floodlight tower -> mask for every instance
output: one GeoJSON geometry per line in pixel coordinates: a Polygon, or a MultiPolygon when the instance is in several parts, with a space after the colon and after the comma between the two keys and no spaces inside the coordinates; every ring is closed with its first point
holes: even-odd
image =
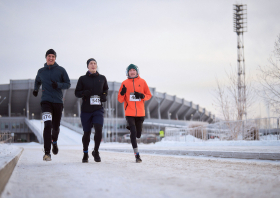
{"type": "Polygon", "coordinates": [[[247,32],[247,5],[245,4],[235,4],[233,5],[234,15],[233,13],[234,21],[234,30],[237,34],[237,65],[238,79],[237,83],[238,89],[238,120],[242,120],[244,114],[246,117],[246,94],[245,73],[245,69],[244,48],[244,43],[243,32],[247,32]]]}

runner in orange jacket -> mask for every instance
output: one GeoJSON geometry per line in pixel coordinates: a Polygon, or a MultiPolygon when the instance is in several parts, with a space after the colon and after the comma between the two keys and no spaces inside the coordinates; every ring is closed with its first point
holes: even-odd
{"type": "Polygon", "coordinates": [[[137,145],[136,137],[139,138],[141,137],[142,127],[144,120],[145,115],[145,111],[144,102],[150,99],[152,95],[151,94],[148,85],[144,79],[140,78],[139,74],[139,70],[137,66],[133,64],[131,64],[127,67],[126,72],[128,79],[122,82],[118,95],[118,100],[120,103],[124,103],[124,107],[126,119],[129,125],[128,129],[129,129],[131,133],[130,137],[132,145],[135,155],[137,164],[138,163],[142,162],[139,153],[137,145]]]}

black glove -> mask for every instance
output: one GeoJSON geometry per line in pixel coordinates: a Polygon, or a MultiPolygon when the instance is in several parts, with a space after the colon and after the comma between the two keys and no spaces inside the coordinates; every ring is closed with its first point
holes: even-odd
{"type": "Polygon", "coordinates": [[[89,90],[85,90],[84,92],[83,90],[83,95],[86,96],[90,96],[91,95],[91,91],[89,90]]]}
{"type": "Polygon", "coordinates": [[[33,94],[36,98],[38,94],[38,92],[39,91],[35,90],[34,89],[33,94]]]}
{"type": "Polygon", "coordinates": [[[100,101],[102,102],[106,102],[107,101],[106,96],[107,96],[106,93],[102,93],[100,97],[100,101]]]}
{"type": "Polygon", "coordinates": [[[122,90],[120,93],[122,96],[126,93],[127,89],[124,84],[122,90]]]}
{"type": "Polygon", "coordinates": [[[57,82],[52,81],[52,87],[53,89],[57,89],[58,87],[58,86],[57,82]]]}
{"type": "Polygon", "coordinates": [[[136,99],[140,99],[138,98],[144,99],[145,97],[145,95],[141,93],[137,92],[135,92],[135,95],[136,99]]]}

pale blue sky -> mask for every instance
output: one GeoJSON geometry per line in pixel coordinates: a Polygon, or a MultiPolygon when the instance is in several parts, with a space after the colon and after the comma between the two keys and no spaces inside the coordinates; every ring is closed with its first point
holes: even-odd
{"type": "MultiPolygon", "coordinates": [[[[77,79],[86,72],[86,60],[92,57],[96,59],[101,73],[105,75],[109,81],[122,82],[125,78],[125,68],[131,63],[138,65],[142,76],[151,87],[156,87],[158,91],[178,96],[201,106],[214,113],[212,91],[215,87],[215,75],[220,79],[225,79],[225,70],[231,65],[236,66],[237,54],[237,37],[233,30],[233,4],[237,2],[233,0],[201,0],[197,1],[191,0],[178,1],[156,0],[142,1],[144,0],[102,1],[59,1],[51,0],[47,1],[27,0],[0,0],[0,56],[1,60],[0,69],[0,84],[8,84],[10,79],[34,79],[38,69],[45,63],[45,52],[52,47],[57,53],[57,63],[66,69],[71,79],[77,79]]],[[[248,72],[255,76],[258,65],[267,65],[267,59],[271,53],[277,36],[280,32],[280,14],[279,10],[280,0],[244,0],[241,2],[248,5],[248,32],[244,34],[246,67],[248,72]]]]}

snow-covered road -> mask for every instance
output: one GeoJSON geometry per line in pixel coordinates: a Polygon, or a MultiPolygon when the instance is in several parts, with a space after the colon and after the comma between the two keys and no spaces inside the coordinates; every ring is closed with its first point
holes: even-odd
{"type": "MultiPolygon", "coordinates": [[[[3,198],[32,197],[36,198],[63,197],[135,197],[208,197],[279,197],[280,191],[280,161],[268,161],[246,160],[199,157],[154,155],[141,154],[141,150],[191,150],[251,152],[280,153],[280,141],[258,141],[194,142],[172,142],[164,141],[154,144],[138,144],[143,163],[137,165],[132,151],[131,144],[111,143],[102,143],[100,149],[131,149],[131,153],[123,153],[100,151],[102,163],[95,163],[91,155],[88,164],[81,163],[82,155],[82,135],[62,126],[58,141],[59,151],[58,156],[52,155],[52,162],[43,162],[43,145],[35,143],[23,143],[14,145],[25,148],[2,195],[3,198]]],[[[41,128],[41,121],[32,120],[33,124],[39,129],[41,128]]],[[[93,148],[95,141],[91,141],[89,149],[93,148]]]]}
{"type": "Polygon", "coordinates": [[[168,156],[142,155],[143,163],[136,164],[133,154],[109,152],[101,151],[102,163],[95,163],[91,155],[88,163],[81,163],[82,155],[81,146],[60,146],[60,150],[57,156],[52,155],[52,162],[44,162],[42,159],[43,153],[40,146],[34,145],[25,146],[24,151],[2,195],[3,198],[20,197],[80,197],[132,197],[136,198],[141,197],[245,197],[279,197],[280,191],[280,162],[237,160],[183,157],[168,156]]]}

